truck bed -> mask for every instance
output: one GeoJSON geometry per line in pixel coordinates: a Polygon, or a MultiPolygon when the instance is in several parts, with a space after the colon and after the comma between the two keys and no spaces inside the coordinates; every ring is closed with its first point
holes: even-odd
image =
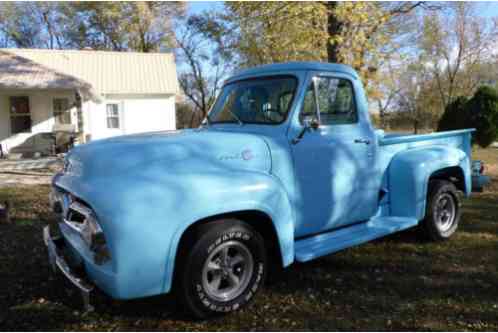
{"type": "Polygon", "coordinates": [[[387,163],[390,161],[394,154],[403,150],[418,147],[433,145],[440,145],[458,148],[465,152],[471,161],[471,133],[475,131],[475,129],[464,129],[462,130],[448,131],[425,134],[420,134],[416,135],[412,134],[387,133],[379,136],[379,148],[381,152],[382,159],[387,163]]]}
{"type": "Polygon", "coordinates": [[[470,144],[470,137],[471,133],[475,131],[475,129],[462,129],[464,130],[445,131],[441,132],[437,132],[426,134],[410,134],[390,133],[386,133],[379,141],[379,145],[382,146],[397,144],[402,143],[408,143],[425,142],[434,143],[434,140],[440,141],[441,143],[445,142],[449,138],[468,138],[470,144]]]}

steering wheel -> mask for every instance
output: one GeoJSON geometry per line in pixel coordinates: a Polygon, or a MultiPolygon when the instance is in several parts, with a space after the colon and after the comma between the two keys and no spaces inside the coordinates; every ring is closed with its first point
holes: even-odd
{"type": "Polygon", "coordinates": [[[263,111],[263,113],[264,117],[269,120],[274,121],[282,122],[285,118],[285,116],[279,109],[275,108],[269,108],[263,111]],[[274,119],[272,115],[277,115],[277,119],[274,119]]]}

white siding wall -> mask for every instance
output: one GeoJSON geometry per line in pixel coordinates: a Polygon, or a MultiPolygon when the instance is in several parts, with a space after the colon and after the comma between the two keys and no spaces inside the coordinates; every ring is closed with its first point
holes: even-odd
{"type": "MultiPolygon", "coordinates": [[[[82,107],[85,136],[89,134],[92,140],[104,138],[118,135],[157,131],[170,130],[176,130],[175,99],[173,95],[114,95],[106,96],[101,103],[95,103],[91,101],[84,102],[82,107]],[[120,107],[120,129],[107,129],[106,103],[117,103],[120,107]]],[[[12,148],[22,144],[30,137],[38,133],[51,132],[55,121],[53,117],[53,98],[69,98],[70,104],[74,103],[75,93],[71,91],[0,91],[0,142],[5,152],[12,148]],[[29,96],[32,124],[32,131],[28,133],[11,134],[10,125],[9,96],[29,96]]],[[[72,124],[77,124],[77,111],[75,107],[71,111],[72,124]]]]}
{"type": "Polygon", "coordinates": [[[92,140],[104,138],[119,135],[158,131],[171,130],[176,129],[175,97],[171,95],[146,95],[142,96],[132,95],[107,95],[101,103],[87,102],[83,106],[83,111],[86,117],[85,121],[88,126],[85,130],[86,134],[90,134],[92,140]],[[106,104],[115,103],[119,105],[120,115],[120,129],[111,129],[107,128],[107,123],[106,104]]]}
{"type": "MultiPolygon", "coordinates": [[[[68,98],[70,104],[74,104],[75,93],[71,91],[0,91],[0,144],[7,153],[10,149],[20,145],[33,135],[46,132],[51,132],[55,121],[53,117],[53,98],[68,98]],[[24,133],[11,134],[10,123],[10,114],[9,109],[10,105],[9,96],[29,96],[30,110],[32,125],[32,131],[24,133]]],[[[76,110],[74,107],[71,111],[72,122],[76,123],[76,110]]]]}

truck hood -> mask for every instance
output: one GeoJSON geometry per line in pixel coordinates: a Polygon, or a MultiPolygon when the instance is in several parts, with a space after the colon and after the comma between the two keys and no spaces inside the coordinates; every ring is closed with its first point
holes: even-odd
{"type": "Polygon", "coordinates": [[[241,170],[269,172],[271,167],[271,158],[269,149],[265,141],[257,135],[245,133],[237,133],[211,129],[192,129],[190,130],[152,133],[117,137],[96,141],[76,147],[68,154],[65,164],[65,172],[82,177],[132,177],[136,175],[151,177],[155,175],[162,176],[166,173],[180,174],[207,172],[219,172],[225,170],[241,170]]]}

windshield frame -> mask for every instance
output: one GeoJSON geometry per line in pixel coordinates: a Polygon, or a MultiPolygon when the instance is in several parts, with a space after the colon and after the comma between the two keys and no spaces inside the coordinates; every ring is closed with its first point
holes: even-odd
{"type": "Polygon", "coordinates": [[[281,121],[277,122],[262,122],[246,121],[242,121],[243,125],[247,124],[256,125],[278,126],[286,122],[289,118],[296,96],[298,92],[300,82],[299,78],[295,75],[291,74],[270,74],[272,75],[256,76],[250,77],[226,83],[221,89],[220,93],[207,116],[210,118],[210,125],[229,124],[240,124],[236,119],[231,120],[217,121],[213,121],[212,113],[216,108],[219,102],[225,88],[230,85],[237,84],[242,82],[253,81],[260,81],[276,79],[282,79],[289,78],[295,81],[295,86],[292,93],[292,97],[290,101],[284,117],[281,121]]]}

